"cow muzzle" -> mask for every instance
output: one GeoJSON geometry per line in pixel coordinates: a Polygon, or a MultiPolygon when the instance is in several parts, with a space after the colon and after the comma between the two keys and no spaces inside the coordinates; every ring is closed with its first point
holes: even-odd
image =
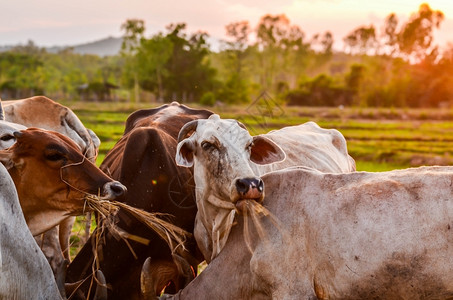
{"type": "Polygon", "coordinates": [[[117,181],[113,181],[105,184],[103,188],[103,198],[105,198],[109,200],[114,200],[119,198],[125,195],[127,191],[127,188],[119,182],[117,181]]]}
{"type": "Polygon", "coordinates": [[[239,195],[239,199],[252,199],[258,201],[256,202],[261,202],[263,198],[264,185],[263,181],[259,178],[241,178],[236,180],[235,185],[237,191],[239,195]]]}

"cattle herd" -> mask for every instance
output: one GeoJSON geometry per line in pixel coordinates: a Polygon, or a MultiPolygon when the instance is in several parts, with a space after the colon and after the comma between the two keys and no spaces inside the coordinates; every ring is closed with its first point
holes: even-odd
{"type": "Polygon", "coordinates": [[[336,129],[323,129],[313,122],[287,127],[252,137],[243,124],[234,119],[223,119],[212,111],[187,107],[176,102],[132,113],[125,121],[124,134],[106,156],[99,169],[94,163],[101,142],[94,132],[86,128],[70,109],[42,96],[0,102],[0,299],[424,299],[453,299],[453,167],[432,166],[378,173],[356,172],[354,159],[348,154],[346,140],[336,129]],[[72,261],[69,256],[69,236],[75,216],[87,213],[86,199],[91,196],[106,201],[117,201],[142,210],[168,216],[172,224],[189,232],[184,243],[173,247],[128,211],[119,209],[113,217],[117,227],[128,233],[129,239],[122,239],[109,227],[98,226],[72,261]],[[198,267],[204,261],[209,265],[198,275],[198,267]]]}

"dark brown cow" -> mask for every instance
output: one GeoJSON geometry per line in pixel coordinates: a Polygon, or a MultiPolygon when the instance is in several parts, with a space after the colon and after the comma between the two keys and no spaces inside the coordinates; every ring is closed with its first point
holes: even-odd
{"type": "MultiPolygon", "coordinates": [[[[162,212],[176,216],[170,220],[176,225],[192,233],[193,231],[196,208],[192,175],[192,170],[176,166],[174,159],[176,154],[177,136],[183,125],[192,120],[209,117],[213,112],[205,110],[196,110],[174,102],[154,109],[135,111],[127,120],[124,135],[107,155],[104,161],[101,165],[101,169],[123,183],[129,190],[123,202],[150,212],[162,212]]],[[[108,299],[140,299],[140,273],[145,259],[151,256],[151,262],[146,264],[151,272],[151,279],[155,284],[158,291],[162,290],[169,282],[173,282],[173,290],[183,287],[187,280],[187,274],[181,274],[174,263],[168,245],[153,232],[131,217],[120,211],[120,219],[118,226],[133,234],[149,240],[149,246],[130,241],[134,254],[125,243],[108,234],[98,256],[100,268],[104,274],[110,287],[108,299]]],[[[67,282],[74,282],[87,277],[91,272],[93,258],[91,238],[68,268],[67,282]]],[[[190,253],[196,253],[196,244],[191,238],[186,245],[190,253]]],[[[189,262],[194,269],[201,259],[200,255],[189,262]]],[[[86,293],[87,287],[82,287],[86,293]]]]}
{"type": "Polygon", "coordinates": [[[28,226],[34,236],[42,233],[58,224],[69,215],[79,215],[83,213],[85,208],[84,197],[88,194],[100,194],[107,199],[114,199],[125,194],[126,188],[118,182],[113,180],[105,174],[91,162],[84,157],[75,143],[69,138],[59,133],[35,128],[28,129],[13,133],[17,140],[13,146],[4,150],[0,150],[0,161],[5,165],[13,180],[17,189],[22,209],[28,226]]]}

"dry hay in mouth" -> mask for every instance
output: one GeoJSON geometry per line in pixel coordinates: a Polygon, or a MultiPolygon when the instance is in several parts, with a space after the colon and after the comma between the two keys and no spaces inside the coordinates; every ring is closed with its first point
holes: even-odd
{"type": "MultiPolygon", "coordinates": [[[[89,194],[85,196],[86,205],[91,209],[99,213],[100,219],[103,221],[97,226],[101,226],[100,231],[103,232],[105,228],[108,228],[112,234],[119,236],[127,242],[126,239],[132,240],[146,245],[149,244],[149,240],[129,233],[115,225],[116,221],[114,217],[121,208],[139,221],[158,234],[168,245],[173,253],[175,253],[177,249],[184,251],[186,238],[192,235],[188,232],[163,219],[164,217],[168,217],[171,215],[155,212],[151,213],[138,208],[133,207],[121,202],[105,200],[98,196],[89,194]]],[[[132,252],[132,248],[128,245],[132,252]]]]}
{"type": "Polygon", "coordinates": [[[244,225],[244,240],[247,247],[251,254],[253,253],[252,238],[249,226],[249,218],[251,219],[259,238],[265,242],[269,242],[269,239],[264,229],[261,219],[263,217],[268,217],[269,219],[278,230],[281,234],[284,232],[281,224],[277,218],[266,208],[263,205],[252,199],[245,199],[240,201],[236,206],[241,208],[240,213],[244,218],[243,227],[244,225]]]}

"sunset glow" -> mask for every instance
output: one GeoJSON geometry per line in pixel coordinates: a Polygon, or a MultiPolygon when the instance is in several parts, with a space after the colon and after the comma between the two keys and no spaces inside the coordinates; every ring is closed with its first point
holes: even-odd
{"type": "MultiPolygon", "coordinates": [[[[412,13],[416,12],[423,1],[417,2],[409,0],[393,1],[365,2],[357,0],[294,0],[274,1],[270,3],[254,0],[241,1],[231,0],[205,1],[166,1],[160,0],[154,1],[142,0],[113,2],[108,0],[92,1],[87,0],[77,1],[61,1],[53,0],[35,1],[20,0],[4,2],[2,6],[2,18],[0,18],[0,45],[22,43],[32,40],[37,44],[45,46],[74,44],[97,40],[110,36],[121,36],[120,26],[127,19],[134,18],[143,19],[146,23],[147,33],[150,35],[163,30],[169,23],[187,22],[189,31],[206,30],[213,38],[220,39],[225,38],[225,26],[232,22],[247,20],[254,27],[264,14],[286,14],[292,23],[298,25],[310,37],[315,34],[331,31],[336,42],[341,41],[344,36],[359,26],[373,24],[380,29],[386,16],[395,11],[402,24],[412,13]]],[[[453,2],[446,0],[432,0],[427,2],[433,10],[440,10],[445,14],[445,18],[435,35],[439,44],[443,45],[453,40],[450,33],[453,32],[453,2]]]]}

